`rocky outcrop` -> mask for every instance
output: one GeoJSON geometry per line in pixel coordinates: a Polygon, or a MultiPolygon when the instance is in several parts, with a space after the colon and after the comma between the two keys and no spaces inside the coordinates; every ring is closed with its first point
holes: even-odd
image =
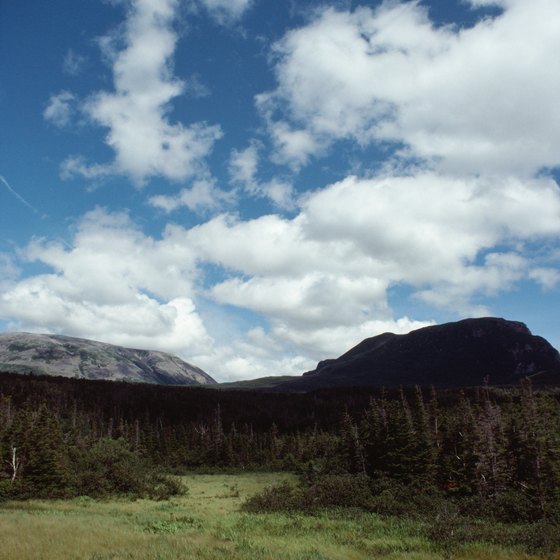
{"type": "Polygon", "coordinates": [[[0,333],[0,371],[9,372],[43,374],[79,378],[152,383],[167,385],[194,385],[215,384],[214,380],[201,369],[186,362],[175,356],[162,352],[126,348],[90,340],[56,335],[21,333],[0,333]]]}

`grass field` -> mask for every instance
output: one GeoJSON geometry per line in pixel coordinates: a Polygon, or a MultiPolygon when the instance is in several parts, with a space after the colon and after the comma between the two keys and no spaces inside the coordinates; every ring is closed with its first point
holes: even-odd
{"type": "Polygon", "coordinates": [[[64,501],[44,501],[10,502],[0,504],[0,558],[14,560],[54,560],[77,559],[102,560],[173,560],[177,559],[232,560],[319,560],[324,559],[355,560],[380,558],[394,560],[432,560],[450,558],[461,560],[529,560],[541,557],[526,555],[514,547],[508,549],[483,543],[474,543],[444,550],[425,537],[425,528],[419,522],[380,517],[374,514],[330,512],[314,516],[295,514],[250,514],[239,511],[243,500],[268,485],[290,478],[287,474],[250,473],[231,475],[194,475],[182,477],[190,492],[185,496],[162,502],[145,500],[129,501],[125,500],[95,501],[85,497],[64,501]]]}

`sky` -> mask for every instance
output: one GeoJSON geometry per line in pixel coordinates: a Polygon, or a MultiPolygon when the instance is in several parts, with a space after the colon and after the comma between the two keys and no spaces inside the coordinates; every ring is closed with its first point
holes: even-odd
{"type": "Polygon", "coordinates": [[[405,333],[423,326],[479,316],[498,316],[522,322],[560,348],[560,103],[560,3],[547,0],[431,0],[408,1],[300,0],[0,0],[0,330],[64,334],[126,346],[168,351],[204,369],[219,382],[305,372],[322,359],[336,357],[365,338],[385,332],[405,333]]]}

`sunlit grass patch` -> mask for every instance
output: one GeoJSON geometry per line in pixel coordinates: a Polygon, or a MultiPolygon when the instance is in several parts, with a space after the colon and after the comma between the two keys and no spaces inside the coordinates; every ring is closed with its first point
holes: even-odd
{"type": "Polygon", "coordinates": [[[526,555],[518,546],[506,547],[486,542],[459,543],[452,540],[449,547],[444,547],[429,538],[429,522],[388,517],[356,510],[337,510],[317,512],[313,515],[298,513],[248,513],[241,510],[241,505],[246,498],[267,486],[286,480],[295,482],[295,477],[287,474],[248,473],[236,475],[190,475],[182,478],[189,488],[188,495],[175,497],[167,501],[140,499],[134,501],[122,499],[98,501],[85,497],[64,501],[54,500],[0,503],[0,558],[23,560],[321,560],[535,560],[543,557],[526,555]]]}

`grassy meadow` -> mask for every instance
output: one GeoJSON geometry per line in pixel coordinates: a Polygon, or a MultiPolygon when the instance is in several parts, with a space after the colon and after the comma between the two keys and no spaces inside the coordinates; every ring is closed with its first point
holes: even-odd
{"type": "Polygon", "coordinates": [[[70,500],[38,500],[0,503],[0,558],[24,560],[54,560],[77,559],[104,560],[172,560],[176,559],[225,560],[247,559],[318,560],[322,559],[359,560],[380,558],[395,560],[432,560],[450,558],[465,560],[527,560],[539,558],[560,558],[560,555],[536,556],[527,554],[513,543],[509,548],[484,542],[455,543],[447,547],[428,538],[426,528],[431,522],[406,520],[356,512],[327,512],[312,516],[300,514],[255,514],[242,512],[241,505],[246,498],[268,486],[291,478],[290,474],[248,473],[244,474],[189,475],[182,478],[189,489],[187,495],[166,501],[116,499],[98,502],[85,496],[70,500]]]}

